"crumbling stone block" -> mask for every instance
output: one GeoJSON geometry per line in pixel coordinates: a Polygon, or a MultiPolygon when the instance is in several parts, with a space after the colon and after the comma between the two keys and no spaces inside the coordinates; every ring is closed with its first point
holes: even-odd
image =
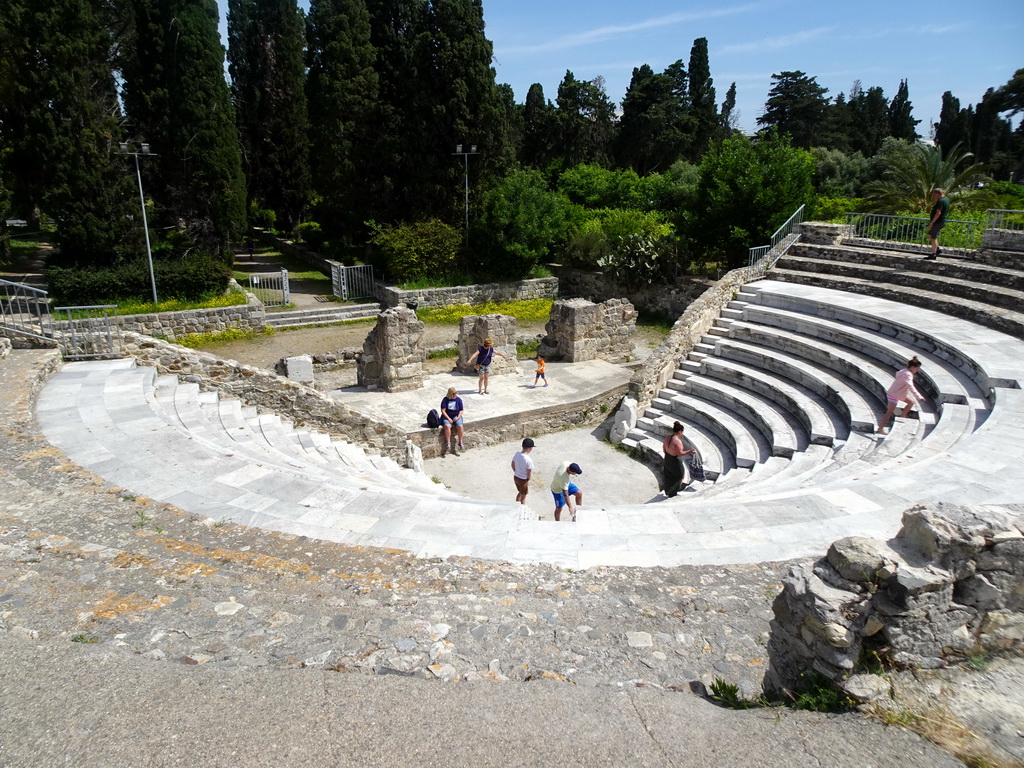
{"type": "Polygon", "coordinates": [[[389,392],[405,391],[422,387],[425,374],[423,364],[426,358],[425,325],[417,319],[415,312],[405,307],[395,307],[381,312],[376,325],[364,341],[362,353],[357,356],[357,383],[369,389],[382,389],[389,392]]]}

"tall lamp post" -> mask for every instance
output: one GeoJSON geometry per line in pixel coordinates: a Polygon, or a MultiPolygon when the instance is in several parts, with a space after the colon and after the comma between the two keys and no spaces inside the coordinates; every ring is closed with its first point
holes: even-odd
{"type": "Polygon", "coordinates": [[[468,226],[469,222],[468,203],[469,192],[468,173],[468,158],[472,155],[478,154],[476,145],[471,145],[467,151],[463,151],[463,144],[456,145],[454,156],[463,156],[464,162],[465,216],[464,221],[465,233],[464,238],[466,250],[468,253],[469,241],[469,231],[468,226]]]}
{"type": "Polygon", "coordinates": [[[147,258],[151,283],[154,308],[158,303],[157,291],[155,278],[146,211],[139,161],[139,155],[154,157],[157,156],[150,152],[150,145],[146,143],[140,143],[139,151],[131,151],[128,142],[120,142],[120,154],[133,156],[136,169],[145,238],[147,258]]]}

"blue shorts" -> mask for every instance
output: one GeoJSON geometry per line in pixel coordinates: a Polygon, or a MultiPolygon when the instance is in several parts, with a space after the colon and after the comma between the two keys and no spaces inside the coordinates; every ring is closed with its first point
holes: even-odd
{"type": "Polygon", "coordinates": [[[536,374],[536,377],[546,380],[546,376],[545,372],[541,372],[539,370],[536,374]]]}
{"type": "Polygon", "coordinates": [[[443,425],[448,426],[460,426],[464,424],[464,417],[460,415],[454,422],[450,422],[446,420],[443,421],[443,425]]]}
{"type": "MultiPolygon", "coordinates": [[[[567,502],[563,493],[561,492],[552,492],[556,508],[560,508],[566,506],[567,502]]],[[[568,487],[568,494],[572,496],[579,492],[579,488],[572,483],[570,483],[568,487]]]]}
{"type": "Polygon", "coordinates": [[[490,365],[480,365],[478,369],[478,374],[482,375],[490,373],[490,365]]]}

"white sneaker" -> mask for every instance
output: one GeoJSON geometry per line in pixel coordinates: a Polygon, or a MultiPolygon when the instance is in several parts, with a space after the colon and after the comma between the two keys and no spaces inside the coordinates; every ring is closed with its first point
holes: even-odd
{"type": "Polygon", "coordinates": [[[882,428],[877,430],[877,434],[884,435],[888,435],[889,433],[889,428],[882,428]]]}

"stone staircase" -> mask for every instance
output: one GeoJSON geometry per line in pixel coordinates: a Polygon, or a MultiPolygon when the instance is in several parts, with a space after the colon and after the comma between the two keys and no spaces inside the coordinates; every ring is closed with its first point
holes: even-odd
{"type": "Polygon", "coordinates": [[[278,329],[320,325],[372,318],[376,317],[381,312],[381,305],[377,303],[369,303],[354,305],[350,305],[327,302],[323,308],[296,310],[268,311],[266,315],[266,325],[278,329]]]}
{"type": "MultiPolygon", "coordinates": [[[[903,289],[863,277],[844,277],[862,260],[896,278],[918,265],[940,276],[920,283],[948,294],[917,287],[907,289],[934,296],[926,303],[943,306],[970,301],[951,293],[963,287],[962,271],[974,275],[965,293],[980,295],[977,284],[1001,285],[989,326],[1013,327],[1024,315],[1002,303],[1024,308],[1024,272],[966,262],[953,265],[863,249],[796,245],[770,274],[798,285],[765,280],[745,286],[643,414],[624,443],[659,458],[662,440],[677,419],[687,425],[686,442],[700,450],[709,481],[690,486],[703,499],[735,500],[837,485],[958,456],[981,436],[1020,422],[1021,381],[1024,370],[1024,332],[1015,338],[945,314],[872,296],[903,289]],[[886,438],[871,434],[885,404],[885,393],[894,373],[914,354],[924,362],[916,383],[927,399],[910,420],[898,419],[886,438]],[[825,277],[810,270],[836,266],[825,277]],[[857,290],[840,292],[831,288],[835,283],[857,290]],[[832,260],[817,258],[821,250],[829,251],[832,260]]],[[[1006,449],[1019,453],[1024,447],[1010,440],[1006,449]]]]}

